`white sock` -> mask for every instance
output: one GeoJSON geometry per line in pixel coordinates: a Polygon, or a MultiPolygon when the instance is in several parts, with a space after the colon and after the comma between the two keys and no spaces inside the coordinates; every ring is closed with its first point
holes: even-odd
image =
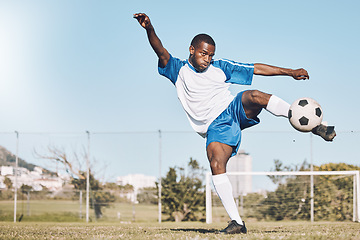
{"type": "Polygon", "coordinates": [[[288,118],[288,113],[290,106],[291,105],[278,97],[274,95],[273,94],[270,98],[266,108],[266,110],[276,116],[282,116],[288,118]]]}
{"type": "Polygon", "coordinates": [[[237,224],[243,225],[242,220],[240,216],[236,205],[234,199],[232,191],[232,187],[228,177],[226,173],[222,174],[212,176],[213,183],[216,191],[221,201],[231,220],[236,220],[237,224]]]}

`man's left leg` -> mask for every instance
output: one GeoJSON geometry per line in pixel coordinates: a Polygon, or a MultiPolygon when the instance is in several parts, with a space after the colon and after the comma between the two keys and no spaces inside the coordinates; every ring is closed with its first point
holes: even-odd
{"type": "Polygon", "coordinates": [[[218,142],[211,142],[207,148],[207,153],[211,168],[212,172],[212,178],[215,189],[221,201],[231,220],[232,220],[228,227],[219,232],[222,233],[229,234],[240,233],[247,233],[247,230],[240,216],[236,205],[234,199],[232,190],[232,186],[226,173],[226,165],[228,161],[231,156],[233,150],[231,146],[218,142]]]}

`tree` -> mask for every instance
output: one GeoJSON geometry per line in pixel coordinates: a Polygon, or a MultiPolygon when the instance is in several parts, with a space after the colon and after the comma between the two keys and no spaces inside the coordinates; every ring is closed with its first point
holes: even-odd
{"type": "MultiPolygon", "coordinates": [[[[309,176],[286,176],[281,178],[270,178],[279,185],[274,192],[269,192],[266,197],[261,203],[262,207],[259,211],[264,218],[268,218],[272,220],[295,219],[310,219],[310,180],[309,176]]],[[[325,175],[314,176],[314,217],[318,220],[352,220],[353,182],[352,177],[347,176],[325,175]]],[[[355,170],[360,170],[360,167],[355,166],[342,163],[329,163],[318,166],[314,166],[314,171],[332,171],[355,170]]],[[[305,162],[299,166],[283,166],[280,160],[275,160],[275,169],[278,171],[286,170],[291,171],[306,170],[310,170],[309,164],[305,162]]]]}
{"type": "Polygon", "coordinates": [[[20,189],[22,193],[26,193],[32,190],[32,187],[28,185],[24,184],[22,184],[22,187],[21,185],[20,189]]]}
{"type": "MultiPolygon", "coordinates": [[[[316,197],[314,199],[314,205],[315,217],[320,220],[324,219],[329,220],[335,220],[339,221],[346,220],[351,220],[353,212],[352,213],[353,204],[352,206],[353,196],[353,176],[335,176],[325,175],[323,176],[317,176],[314,180],[314,193],[316,197]]],[[[330,163],[319,166],[314,166],[314,171],[337,171],[356,170],[360,170],[360,167],[343,163],[330,163]]]]}
{"type": "Polygon", "coordinates": [[[11,179],[6,176],[5,175],[4,183],[6,186],[6,187],[8,190],[11,189],[13,184],[12,183],[11,179]]]}
{"type": "Polygon", "coordinates": [[[197,161],[191,158],[188,164],[188,170],[186,174],[184,169],[175,167],[174,168],[170,168],[165,178],[162,178],[162,190],[163,213],[169,215],[169,220],[175,220],[176,222],[189,220],[193,220],[195,221],[203,218],[205,201],[205,196],[204,185],[202,184],[204,175],[204,169],[200,167],[197,161]]]}
{"type": "MultiPolygon", "coordinates": [[[[105,191],[101,191],[104,189],[103,188],[99,181],[95,179],[92,173],[90,171],[90,180],[89,178],[91,192],[90,193],[90,202],[93,203],[89,206],[94,209],[96,218],[101,218],[102,216],[102,207],[109,207],[111,202],[115,202],[115,196],[110,193],[111,192],[105,191]]],[[[86,172],[81,172],[80,174],[84,177],[82,178],[76,179],[72,179],[71,183],[73,184],[75,189],[80,190],[85,190],[86,188],[86,172]]]]}
{"type": "Polygon", "coordinates": [[[268,218],[272,220],[297,219],[309,219],[309,203],[310,199],[309,188],[310,188],[308,180],[304,179],[304,176],[298,176],[294,178],[286,178],[285,183],[280,183],[275,191],[268,193],[267,198],[264,199],[261,204],[265,207],[260,210],[264,218],[268,218]]]}
{"type": "Polygon", "coordinates": [[[11,179],[6,176],[5,175],[4,181],[3,181],[5,185],[7,190],[3,191],[0,191],[0,199],[2,200],[6,200],[13,199],[14,193],[11,189],[13,185],[11,179]]]}
{"type": "Polygon", "coordinates": [[[158,203],[158,199],[157,190],[155,187],[144,187],[146,188],[139,189],[139,193],[137,195],[137,200],[139,203],[152,204],[156,204],[158,203]]]}
{"type": "Polygon", "coordinates": [[[127,185],[118,185],[118,189],[119,188],[121,192],[126,193],[133,192],[134,190],[134,186],[130,184],[125,184],[127,185]]]}
{"type": "MultiPolygon", "coordinates": [[[[86,190],[86,178],[87,176],[86,171],[81,171],[81,163],[84,162],[87,156],[84,154],[81,156],[75,152],[71,155],[67,154],[65,150],[52,146],[48,146],[48,154],[40,154],[35,151],[35,153],[39,158],[46,159],[57,162],[63,165],[65,169],[68,173],[72,174],[72,180],[71,182],[77,190],[86,190]],[[78,163],[79,167],[74,166],[74,163],[78,163]]],[[[102,218],[102,207],[109,207],[111,202],[115,202],[115,196],[107,191],[103,191],[103,188],[99,181],[94,176],[90,168],[90,174],[89,178],[90,186],[90,207],[94,209],[96,218],[102,218]]]]}
{"type": "MultiPolygon", "coordinates": [[[[305,176],[268,176],[274,183],[279,185],[274,192],[269,192],[267,197],[261,203],[264,207],[259,210],[263,216],[263,218],[268,218],[272,220],[295,219],[309,219],[309,209],[310,193],[309,178],[305,176]]],[[[275,167],[272,171],[303,171],[309,169],[309,165],[305,160],[301,165],[288,166],[284,165],[280,160],[276,159],[274,162],[275,167]]]]}
{"type": "Polygon", "coordinates": [[[116,191],[114,190],[118,190],[118,185],[116,183],[112,182],[107,182],[103,184],[103,188],[105,189],[112,190],[116,191]]]}
{"type": "MultiPolygon", "coordinates": [[[[248,218],[255,218],[258,220],[262,220],[264,217],[260,211],[258,211],[258,206],[262,206],[261,205],[265,197],[263,194],[257,193],[249,193],[245,195],[247,196],[242,196],[243,198],[243,209],[245,214],[244,215],[248,218]]],[[[241,201],[241,196],[239,196],[239,201],[241,201]]]]}
{"type": "Polygon", "coordinates": [[[74,175],[78,178],[82,179],[86,178],[82,173],[81,168],[82,162],[85,162],[86,157],[86,153],[84,153],[80,158],[79,156],[75,151],[71,154],[70,155],[63,149],[53,146],[48,146],[47,150],[48,154],[42,154],[38,153],[35,149],[35,154],[38,158],[45,159],[59,163],[63,166],[65,171],[70,174],[74,175]],[[74,167],[74,163],[77,163],[78,167],[74,167]]]}

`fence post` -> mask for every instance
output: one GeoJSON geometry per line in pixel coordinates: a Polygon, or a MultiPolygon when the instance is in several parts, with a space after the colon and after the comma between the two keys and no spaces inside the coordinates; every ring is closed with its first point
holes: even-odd
{"type": "Polygon", "coordinates": [[[30,216],[30,190],[28,190],[27,193],[27,216],[30,216]]]}
{"type": "Polygon", "coordinates": [[[17,201],[18,181],[18,158],[19,140],[19,133],[16,131],[15,130],[16,136],[16,155],[15,172],[15,176],[14,193],[14,224],[16,221],[17,205],[17,201]]]}
{"type": "Polygon", "coordinates": [[[80,220],[82,217],[82,190],[80,190],[79,193],[79,200],[80,204],[79,215],[80,220]]]}
{"type": "Polygon", "coordinates": [[[206,175],[206,223],[208,224],[212,223],[212,209],[211,188],[210,182],[211,176],[211,172],[207,172],[206,175]]]}
{"type": "Polygon", "coordinates": [[[357,212],[357,222],[360,222],[360,171],[357,171],[356,174],[356,196],[357,208],[356,206],[357,212]]]}
{"type": "Polygon", "coordinates": [[[88,224],[89,220],[89,199],[90,181],[90,158],[90,132],[88,131],[86,131],[88,138],[88,143],[87,156],[86,160],[87,164],[87,169],[86,186],[86,221],[88,224]]]}
{"type": "MultiPolygon", "coordinates": [[[[310,205],[311,203],[310,209],[310,213],[311,223],[315,222],[314,221],[314,177],[312,173],[310,176],[310,205]]],[[[310,171],[313,172],[313,144],[312,133],[310,133],[310,158],[311,160],[310,171]]]]}
{"type": "Polygon", "coordinates": [[[161,168],[161,154],[162,148],[161,150],[162,145],[161,134],[161,130],[158,131],[159,135],[159,179],[158,190],[159,188],[158,195],[158,221],[160,224],[162,220],[161,217],[161,211],[162,205],[161,201],[162,189],[161,168]]]}

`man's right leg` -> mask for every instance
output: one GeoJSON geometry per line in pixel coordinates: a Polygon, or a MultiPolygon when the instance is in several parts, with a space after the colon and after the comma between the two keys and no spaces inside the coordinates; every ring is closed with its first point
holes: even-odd
{"type": "Polygon", "coordinates": [[[232,192],[232,187],[228,177],[226,173],[226,165],[228,161],[231,156],[233,150],[231,146],[218,142],[211,142],[207,148],[207,153],[211,168],[213,176],[212,177],[215,189],[227,212],[231,220],[235,220],[239,225],[244,225],[239,214],[232,192]]]}
{"type": "MultiPolygon", "coordinates": [[[[248,90],[243,93],[242,97],[242,101],[245,113],[248,118],[254,118],[260,113],[263,108],[271,113],[276,116],[280,116],[288,118],[288,112],[291,105],[280,98],[274,95],[267,94],[257,90],[248,90]]],[[[318,125],[320,126],[315,127],[312,131],[312,133],[321,137],[327,141],[332,141],[336,134],[333,126],[327,126],[323,124],[318,125]]]]}

